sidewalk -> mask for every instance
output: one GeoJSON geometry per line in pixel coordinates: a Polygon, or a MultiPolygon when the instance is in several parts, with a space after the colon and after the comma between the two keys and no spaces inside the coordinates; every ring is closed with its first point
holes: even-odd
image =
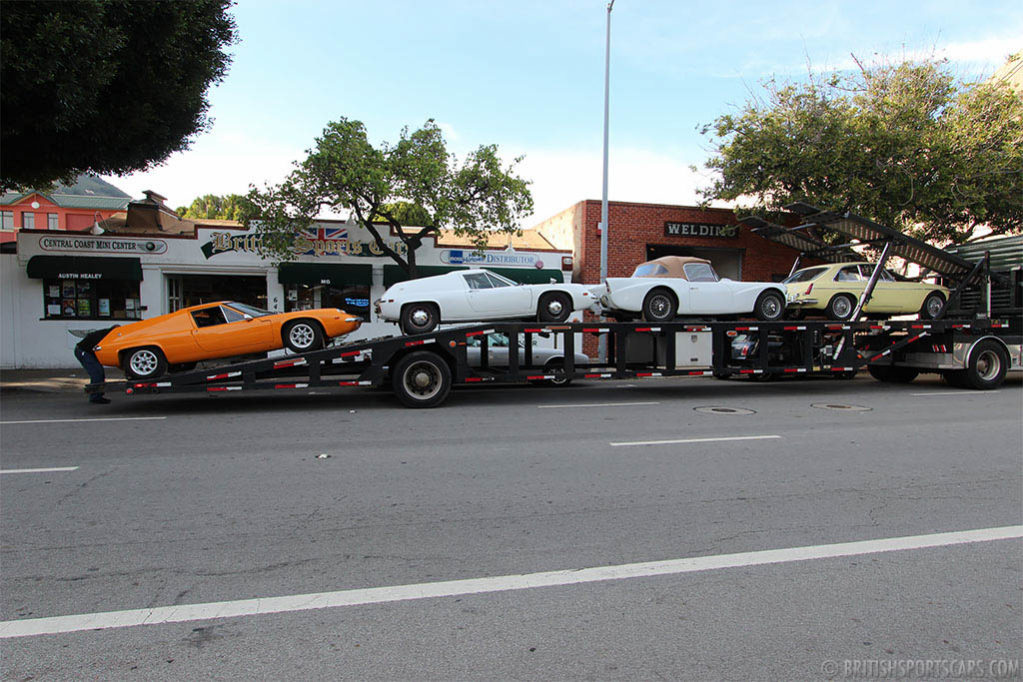
{"type": "Polygon", "coordinates": [[[0,392],[5,393],[23,391],[48,393],[59,392],[75,392],[82,393],[84,387],[88,382],[88,374],[81,368],[64,368],[60,369],[44,369],[0,370],[0,392]]]}

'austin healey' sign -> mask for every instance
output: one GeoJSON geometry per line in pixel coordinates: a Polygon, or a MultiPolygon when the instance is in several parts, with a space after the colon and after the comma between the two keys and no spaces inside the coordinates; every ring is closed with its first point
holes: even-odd
{"type": "Polygon", "coordinates": [[[725,238],[734,238],[738,237],[739,229],[739,225],[729,225],[698,223],[674,222],[665,222],[665,236],[725,238]]]}

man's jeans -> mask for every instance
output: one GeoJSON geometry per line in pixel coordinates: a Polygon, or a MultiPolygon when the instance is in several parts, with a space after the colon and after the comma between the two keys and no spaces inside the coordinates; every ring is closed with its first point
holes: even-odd
{"type": "MultiPolygon", "coordinates": [[[[105,380],[105,372],[103,367],[96,358],[95,354],[91,351],[84,351],[76,348],[74,352],[76,358],[89,374],[91,384],[102,384],[105,380]]],[[[103,397],[102,393],[90,394],[90,401],[96,402],[103,397]]]]}

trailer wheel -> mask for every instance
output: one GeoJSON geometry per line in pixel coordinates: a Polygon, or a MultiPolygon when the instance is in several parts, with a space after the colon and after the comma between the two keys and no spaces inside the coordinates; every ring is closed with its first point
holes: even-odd
{"type": "Polygon", "coordinates": [[[164,375],[167,370],[167,361],[162,351],[156,347],[144,347],[132,349],[124,355],[124,371],[130,378],[139,379],[151,379],[164,375]]]}
{"type": "Polygon", "coordinates": [[[867,368],[872,377],[879,381],[887,383],[898,383],[902,384],[912,382],[919,374],[919,370],[914,368],[888,365],[868,365],[867,368]]]}
{"type": "Polygon", "coordinates": [[[300,319],[288,322],[282,329],[282,340],[288,349],[296,353],[302,353],[314,351],[322,348],[324,344],[323,333],[318,324],[309,320],[300,319]]]}
{"type": "Polygon", "coordinates": [[[948,378],[950,384],[980,390],[988,390],[996,388],[1003,382],[1008,368],[1009,358],[1004,348],[998,343],[991,339],[984,339],[977,343],[971,351],[964,370],[949,373],[948,378]]]}
{"type": "Polygon", "coordinates": [[[762,292],[756,302],[754,311],[757,319],[763,321],[774,321],[782,319],[785,314],[785,298],[780,292],[773,290],[762,292]]]}
{"type": "Polygon", "coordinates": [[[432,303],[411,303],[402,308],[400,326],[403,333],[407,335],[424,334],[433,331],[439,323],[439,311],[432,303]]]}
{"type": "Polygon", "coordinates": [[[935,320],[941,312],[945,302],[944,296],[939,292],[931,292],[924,300],[920,313],[920,318],[923,319],[935,320]]]}
{"type": "Polygon", "coordinates": [[[543,295],[539,302],[537,319],[541,322],[546,322],[561,323],[567,320],[572,312],[572,305],[570,297],[566,294],[558,292],[543,295]]]}
{"type": "Polygon", "coordinates": [[[678,304],[674,295],[669,290],[662,288],[657,288],[648,293],[643,303],[643,316],[645,321],[652,322],[666,322],[675,319],[678,304]]]}
{"type": "Polygon", "coordinates": [[[427,351],[419,351],[407,355],[402,358],[392,372],[392,387],[399,400],[407,407],[420,408],[427,408],[436,406],[443,402],[449,393],[452,384],[451,371],[444,359],[435,353],[427,351]]]}
{"type": "Polygon", "coordinates": [[[846,294],[836,294],[829,302],[826,309],[826,314],[828,319],[839,320],[846,320],[851,316],[856,304],[852,297],[846,294]]]}

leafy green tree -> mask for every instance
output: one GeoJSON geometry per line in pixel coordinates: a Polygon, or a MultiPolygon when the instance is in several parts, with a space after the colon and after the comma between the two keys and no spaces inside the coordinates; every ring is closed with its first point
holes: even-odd
{"type": "Polygon", "coordinates": [[[372,236],[377,246],[404,269],[410,277],[417,277],[416,252],[424,238],[442,229],[452,229],[456,235],[468,236],[478,249],[485,247],[492,232],[518,233],[518,221],[533,209],[529,182],[513,174],[519,159],[504,168],[494,145],[482,145],[460,161],[449,153],[439,127],[431,119],[415,132],[403,129],[397,144],[382,143],[377,149],[368,140],[363,123],[343,118],[328,125],[307,156],[281,184],[261,191],[253,187],[248,196],[257,212],[249,222],[262,237],[263,254],[280,261],[293,258],[291,246],[298,231],[309,226],[323,208],[333,212],[348,211],[372,236]],[[384,228],[397,234],[404,248],[395,250],[384,239],[384,228]]]}
{"type": "Polygon", "coordinates": [[[209,127],[207,89],[223,79],[231,59],[224,49],[235,40],[235,24],[228,12],[232,0],[191,0],[187,2],[152,2],[145,0],[62,0],[4,2],[0,18],[0,112],[3,122],[0,138],[0,188],[43,186],[57,179],[71,182],[78,173],[121,174],[143,170],[188,147],[193,137],[209,127]]]}
{"type": "Polygon", "coordinates": [[[179,207],[176,211],[180,217],[188,219],[211,219],[232,220],[243,222],[256,210],[246,196],[234,194],[223,196],[208,194],[194,200],[189,207],[179,207]]]}
{"type": "Polygon", "coordinates": [[[719,178],[701,192],[705,199],[738,200],[743,211],[773,211],[792,201],[804,201],[825,208],[851,211],[936,243],[967,242],[979,225],[989,226],[994,234],[1019,232],[1023,227],[1023,98],[1003,83],[958,83],[945,61],[927,61],[863,66],[855,73],[818,76],[799,84],[764,83],[764,96],[749,99],[735,115],[722,115],[701,131],[713,139],[713,154],[706,164],[719,178]]]}

